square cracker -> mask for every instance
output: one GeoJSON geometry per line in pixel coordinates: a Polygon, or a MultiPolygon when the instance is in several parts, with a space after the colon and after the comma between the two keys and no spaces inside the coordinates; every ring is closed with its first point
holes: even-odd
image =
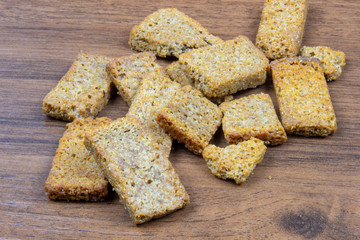
{"type": "Polygon", "coordinates": [[[255,94],[228,102],[221,104],[220,107],[224,114],[222,121],[222,126],[225,138],[229,144],[235,144],[242,141],[247,140],[253,137],[260,139],[266,143],[264,144],[277,145],[284,143],[287,139],[286,133],[277,116],[271,99],[268,94],[261,93],[259,94],[255,94]]]}
{"type": "Polygon", "coordinates": [[[156,119],[160,126],[175,139],[180,142],[185,143],[185,146],[196,154],[200,155],[202,151],[209,143],[221,123],[222,113],[219,107],[204,97],[201,92],[188,85],[179,90],[175,94],[167,106],[162,109],[158,114],[156,119]]]}

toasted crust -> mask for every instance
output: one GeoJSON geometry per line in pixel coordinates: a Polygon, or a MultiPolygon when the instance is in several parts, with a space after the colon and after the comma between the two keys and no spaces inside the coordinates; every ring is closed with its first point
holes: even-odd
{"type": "Polygon", "coordinates": [[[115,86],[118,90],[118,94],[120,94],[125,102],[130,106],[132,102],[134,96],[139,86],[145,75],[151,72],[156,71],[162,69],[155,61],[157,57],[151,52],[144,52],[127,56],[112,60],[111,62],[107,64],[106,69],[111,79],[115,86]]]}
{"type": "Polygon", "coordinates": [[[333,81],[337,80],[340,76],[342,72],[342,67],[346,66],[345,60],[345,56],[344,52],[332,50],[331,48],[323,46],[319,46],[313,47],[303,46],[300,51],[300,55],[302,56],[313,57],[319,59],[321,62],[324,72],[327,81],[333,81]]]}
{"type": "MultiPolygon", "coordinates": [[[[186,71],[186,69],[178,62],[180,61],[175,61],[166,67],[165,70],[166,72],[172,80],[178,83],[182,86],[184,86],[189,85],[194,86],[193,80],[192,79],[186,71]]],[[[224,102],[232,101],[233,97],[232,95],[226,95],[228,96],[220,97],[208,97],[209,100],[218,105],[224,102]]]]}
{"type": "Polygon", "coordinates": [[[185,189],[170,162],[160,149],[160,146],[155,142],[151,132],[141,122],[134,118],[127,117],[118,119],[106,126],[97,129],[97,131],[86,135],[85,145],[96,157],[97,162],[101,166],[113,188],[118,194],[125,207],[128,211],[135,224],[140,224],[155,218],[163,216],[189,204],[189,197],[185,189]]]}
{"type": "Polygon", "coordinates": [[[99,118],[95,120],[91,118],[87,118],[85,119],[76,119],[71,123],[67,124],[66,128],[67,128],[59,142],[59,145],[54,158],[50,172],[45,184],[45,191],[48,197],[53,200],[69,200],[76,201],[80,200],[89,201],[100,201],[105,200],[108,195],[108,183],[102,170],[97,164],[93,155],[85,148],[84,141],[85,133],[93,131],[96,127],[105,125],[111,122],[111,120],[107,118],[99,118]]]}
{"type": "Polygon", "coordinates": [[[240,90],[244,90],[249,88],[253,88],[265,83],[266,79],[267,70],[269,66],[268,60],[262,52],[254,46],[252,42],[245,36],[239,36],[237,38],[211,46],[193,50],[183,54],[179,58],[179,62],[193,80],[194,86],[202,92],[206,97],[223,97],[235,93],[240,90]]]}
{"type": "Polygon", "coordinates": [[[222,126],[225,137],[229,144],[235,144],[242,141],[247,140],[253,137],[260,139],[266,143],[264,144],[277,145],[284,143],[287,139],[286,133],[277,116],[271,99],[268,94],[261,93],[259,94],[255,94],[228,102],[220,105],[220,107],[224,114],[222,122],[222,126]]]}
{"type": "Polygon", "coordinates": [[[256,39],[256,46],[262,50],[269,59],[277,59],[285,57],[295,57],[298,53],[301,45],[307,13],[308,4],[308,0],[265,0],[264,6],[256,39]]]}
{"type": "Polygon", "coordinates": [[[106,105],[111,95],[112,83],[105,70],[105,66],[110,60],[109,58],[101,56],[92,56],[85,53],[80,53],[69,70],[59,82],[56,87],[51,90],[46,96],[43,101],[43,105],[42,109],[45,114],[52,117],[62,119],[67,121],[71,121],[79,117],[95,117],[106,105]]]}
{"type": "Polygon", "coordinates": [[[170,8],[166,9],[161,9],[146,17],[144,21],[139,25],[135,26],[130,33],[129,45],[135,50],[140,51],[153,51],[157,56],[162,57],[172,56],[177,57],[181,54],[187,51],[209,45],[212,45],[221,41],[221,39],[210,34],[207,29],[206,29],[193,19],[174,8],[170,8]]]}
{"type": "Polygon", "coordinates": [[[224,148],[220,148],[213,145],[209,145],[205,148],[203,152],[203,156],[209,168],[213,174],[219,178],[224,179],[232,179],[238,184],[243,183],[250,175],[258,164],[262,161],[266,151],[266,147],[262,141],[255,138],[250,138],[252,139],[242,142],[241,142],[236,145],[230,145],[224,148]]]}
{"type": "Polygon", "coordinates": [[[204,97],[202,96],[201,92],[188,85],[176,92],[168,105],[159,112],[156,119],[160,126],[175,139],[180,142],[185,143],[185,145],[188,149],[196,154],[200,155],[202,151],[208,144],[221,123],[222,114],[220,109],[214,104],[204,97]]]}
{"type": "Polygon", "coordinates": [[[180,87],[178,83],[172,81],[168,78],[166,74],[161,71],[155,71],[145,76],[135,96],[132,104],[126,116],[131,116],[137,118],[145,123],[153,132],[158,142],[162,147],[167,156],[169,156],[171,150],[172,142],[172,138],[160,127],[156,121],[156,117],[159,111],[168,104],[171,98],[180,87]]]}
{"type": "Polygon", "coordinates": [[[327,136],[336,132],[337,128],[336,119],[332,103],[330,97],[327,85],[319,59],[305,57],[298,57],[294,58],[288,58],[277,60],[271,63],[273,80],[275,90],[280,112],[282,124],[287,134],[294,134],[306,136],[327,136]]]}

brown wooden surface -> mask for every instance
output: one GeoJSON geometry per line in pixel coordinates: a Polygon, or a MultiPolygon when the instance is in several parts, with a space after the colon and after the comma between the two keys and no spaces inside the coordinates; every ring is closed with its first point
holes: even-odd
{"type": "MultiPolygon", "coordinates": [[[[290,136],[287,142],[281,146],[268,148],[263,163],[256,168],[254,174],[242,186],[218,179],[211,174],[202,158],[187,151],[182,144],[175,143],[171,160],[191,198],[191,204],[182,210],[140,226],[134,226],[115,193],[107,203],[80,203],[58,202],[48,200],[43,189],[58,142],[65,128],[65,122],[46,117],[41,111],[42,99],[66,72],[80,50],[114,57],[134,54],[127,42],[131,28],[149,14],[160,8],[175,7],[196,19],[212,33],[227,41],[241,34],[254,41],[264,0],[224,1],[123,1],[108,0],[100,1],[24,1],[2,0],[0,4],[0,188],[0,238],[37,238],[50,239],[109,238],[130,239],[134,237],[146,239],[171,238],[267,239],[360,239],[360,109],[359,105],[360,95],[360,0],[310,0],[307,23],[303,41],[303,45],[325,45],[344,51],[347,56],[347,65],[340,80],[328,83],[338,121],[338,130],[335,135],[325,138],[309,138],[290,136]]],[[[114,119],[126,115],[127,107],[119,96],[114,96],[101,114],[114,119]]],[[[270,93],[276,104],[272,83],[269,78],[267,84],[256,89],[237,93],[237,97],[259,92],[270,93]]],[[[222,146],[226,145],[220,130],[216,135],[215,143],[222,146]]],[[[165,67],[171,60],[158,60],[165,67]]]]}

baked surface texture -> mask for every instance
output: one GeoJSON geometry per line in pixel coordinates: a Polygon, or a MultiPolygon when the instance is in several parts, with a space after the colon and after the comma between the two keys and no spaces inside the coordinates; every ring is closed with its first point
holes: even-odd
{"type": "Polygon", "coordinates": [[[333,81],[337,80],[340,76],[342,72],[342,68],[346,65],[344,52],[332,50],[331,48],[323,46],[314,46],[316,47],[303,46],[300,51],[300,55],[302,56],[313,57],[319,59],[321,62],[325,76],[328,82],[329,81],[333,81]]]}
{"type": "Polygon", "coordinates": [[[78,118],[66,125],[66,130],[59,142],[59,145],[54,158],[50,172],[45,184],[45,191],[48,197],[53,200],[69,200],[74,201],[78,200],[89,201],[100,201],[105,200],[108,195],[108,183],[103,172],[96,162],[94,156],[85,148],[84,141],[85,133],[93,131],[97,127],[105,125],[111,122],[111,120],[105,117],[96,119],[88,118],[84,119],[78,118]]]}
{"type": "Polygon", "coordinates": [[[165,9],[161,9],[146,17],[144,21],[132,29],[130,35],[129,43],[132,49],[139,51],[153,51],[157,56],[162,57],[172,56],[177,57],[181,54],[192,49],[199,48],[217,43],[222,41],[221,39],[212,35],[203,27],[197,22],[195,20],[174,8],[169,8],[165,9]]]}
{"type": "Polygon", "coordinates": [[[307,136],[327,136],[336,132],[337,128],[336,118],[328,89],[327,83],[324,76],[320,61],[318,59],[306,57],[297,57],[293,58],[285,58],[271,62],[273,81],[275,90],[280,112],[281,121],[286,133],[307,136]]]}
{"type": "Polygon", "coordinates": [[[161,217],[185,206],[189,203],[189,197],[179,178],[167,157],[163,153],[160,146],[155,142],[152,133],[141,122],[134,118],[128,117],[117,119],[110,124],[96,130],[97,131],[86,135],[85,145],[96,157],[97,162],[101,166],[113,188],[119,196],[121,201],[129,213],[135,224],[140,224],[155,218],[161,217]]]}
{"type": "Polygon", "coordinates": [[[211,144],[206,147],[203,152],[203,157],[212,173],[219,178],[224,179],[232,179],[238,184],[243,183],[250,175],[258,164],[262,161],[266,151],[266,147],[264,143],[260,140],[255,138],[250,138],[249,140],[239,143],[235,145],[229,145],[225,148],[221,148],[211,144]]]}
{"type": "Polygon", "coordinates": [[[194,83],[195,88],[199,89],[206,97],[223,97],[235,93],[240,90],[244,90],[250,88],[254,88],[265,83],[266,79],[267,70],[269,66],[268,60],[262,52],[245,36],[240,36],[234,39],[210,46],[193,50],[180,55],[179,62],[184,70],[188,73],[194,83]]]}
{"type": "Polygon", "coordinates": [[[204,97],[201,92],[187,85],[176,92],[166,107],[159,112],[156,119],[160,126],[174,138],[179,142],[184,143],[187,148],[196,154],[200,155],[202,151],[208,144],[219,126],[221,125],[222,113],[219,107],[204,97]]]}
{"type": "Polygon", "coordinates": [[[224,116],[222,120],[222,126],[225,138],[229,144],[235,144],[244,140],[248,140],[252,137],[258,138],[265,142],[265,144],[276,145],[284,143],[287,139],[286,133],[277,116],[271,99],[268,94],[261,93],[259,94],[255,94],[228,102],[221,104],[220,107],[223,112],[224,116]]]}
{"type": "Polygon", "coordinates": [[[157,57],[151,52],[145,52],[131,55],[112,60],[111,62],[107,64],[106,69],[111,79],[115,86],[118,90],[118,94],[120,94],[125,102],[130,106],[132,102],[134,96],[139,86],[145,75],[151,72],[162,69],[155,61],[157,57]]]}
{"type": "MultiPolygon", "coordinates": [[[[182,86],[184,86],[189,85],[194,86],[194,84],[193,80],[186,71],[186,70],[183,65],[180,64],[179,61],[175,61],[167,66],[165,69],[166,72],[172,80],[178,83],[182,86]]],[[[234,98],[233,97],[232,95],[226,95],[228,96],[218,97],[207,97],[209,100],[218,105],[224,102],[230,101],[234,98]]]]}
{"type": "Polygon", "coordinates": [[[260,48],[270,60],[288,57],[293,57],[297,56],[301,46],[307,14],[308,0],[265,0],[258,31],[256,38],[256,46],[260,48]]]}
{"type": "Polygon", "coordinates": [[[101,56],[92,56],[85,53],[80,53],[75,60],[68,72],[64,75],[55,88],[54,88],[47,94],[43,100],[43,105],[42,109],[45,114],[52,117],[69,121],[73,120],[80,117],[84,118],[89,117],[95,117],[105,106],[110,98],[112,87],[111,81],[105,69],[106,64],[111,60],[109,58],[101,56]]]}
{"type": "Polygon", "coordinates": [[[180,85],[168,78],[164,72],[160,71],[155,71],[145,76],[144,80],[142,81],[126,116],[129,116],[137,118],[146,124],[153,133],[156,138],[158,144],[162,146],[167,157],[169,156],[171,149],[172,143],[172,139],[159,125],[156,121],[156,117],[159,111],[169,103],[172,96],[180,89],[180,85]]]}

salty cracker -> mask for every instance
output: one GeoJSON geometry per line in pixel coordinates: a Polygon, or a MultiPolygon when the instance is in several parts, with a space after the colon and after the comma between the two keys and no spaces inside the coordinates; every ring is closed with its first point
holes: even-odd
{"type": "Polygon", "coordinates": [[[130,36],[129,43],[132,49],[139,51],[153,51],[157,56],[162,57],[172,56],[177,57],[181,54],[192,49],[194,49],[214,44],[222,41],[221,39],[212,35],[203,27],[197,22],[195,20],[174,8],[169,8],[165,9],[161,9],[146,17],[144,21],[139,25],[135,26],[131,31],[130,36]]]}
{"type": "Polygon", "coordinates": [[[104,117],[95,119],[89,118],[83,119],[79,118],[66,125],[67,128],[59,142],[59,145],[54,158],[50,172],[45,184],[45,191],[48,197],[53,200],[69,200],[100,201],[105,200],[108,195],[108,183],[102,170],[97,164],[93,155],[85,148],[84,141],[85,133],[93,131],[97,127],[105,125],[111,122],[112,120],[104,117]]]}
{"type": "Polygon", "coordinates": [[[254,88],[265,83],[266,79],[267,70],[269,66],[268,60],[262,52],[254,46],[254,45],[246,36],[239,36],[237,38],[211,46],[193,50],[179,56],[179,62],[192,79],[194,86],[198,89],[207,97],[223,97],[235,93],[240,90],[244,90],[250,88],[254,88]]]}
{"type": "Polygon", "coordinates": [[[159,125],[156,121],[156,117],[159,111],[169,103],[171,98],[175,93],[181,86],[177,83],[168,78],[166,74],[162,71],[155,71],[145,76],[139,87],[137,92],[126,116],[131,116],[137,118],[145,123],[152,131],[158,142],[163,148],[167,156],[169,156],[171,149],[172,143],[172,139],[159,125]]]}
{"type": "Polygon", "coordinates": [[[123,99],[129,107],[131,105],[133,98],[139,86],[145,75],[151,72],[163,69],[155,62],[156,56],[151,52],[143,52],[145,53],[140,53],[115,59],[108,64],[107,63],[106,69],[111,79],[115,86],[118,90],[123,99]]]}
{"type": "Polygon", "coordinates": [[[337,80],[340,76],[342,72],[342,67],[346,66],[345,60],[345,56],[344,52],[332,50],[331,48],[323,46],[319,46],[313,47],[303,46],[300,51],[300,55],[302,56],[313,57],[319,59],[321,62],[325,76],[328,82],[329,81],[333,81],[337,80]]]}
{"type": "MultiPolygon", "coordinates": [[[[165,69],[166,72],[172,80],[178,83],[182,86],[184,86],[189,85],[194,86],[193,80],[186,71],[186,69],[178,62],[180,61],[175,61],[167,66],[165,69]]],[[[209,100],[218,105],[222,103],[223,102],[231,101],[234,97],[231,95],[226,95],[228,96],[220,97],[208,97],[209,100]]]]}
{"type": "Polygon", "coordinates": [[[211,102],[202,95],[201,92],[188,85],[178,90],[170,101],[167,106],[162,109],[158,114],[156,119],[160,126],[174,138],[181,143],[185,143],[185,147],[196,154],[200,155],[202,151],[209,143],[221,123],[222,113],[218,106],[211,102]]]}
{"type": "Polygon", "coordinates": [[[262,141],[258,139],[254,138],[250,138],[248,141],[241,142],[236,145],[230,145],[224,148],[221,148],[214,145],[209,145],[204,149],[203,153],[203,157],[212,173],[219,178],[224,179],[232,179],[238,184],[243,183],[250,175],[258,164],[262,161],[266,151],[266,147],[262,141]]]}
{"type": "Polygon", "coordinates": [[[43,104],[42,111],[49,116],[61,119],[68,121],[72,121],[76,118],[95,117],[105,106],[109,100],[112,88],[112,83],[105,70],[105,66],[110,60],[109,58],[101,56],[92,56],[85,53],[80,53],[75,60],[68,72],[64,75],[55,88],[54,88],[47,94],[43,100],[43,104]]]}
{"type": "Polygon", "coordinates": [[[161,217],[185,206],[189,204],[189,197],[179,178],[167,157],[163,153],[160,146],[155,142],[151,131],[137,119],[129,117],[117,119],[110,124],[97,129],[97,131],[86,135],[85,145],[96,157],[98,163],[105,173],[114,190],[116,191],[135,224],[140,224],[155,218],[161,217]]]}
{"type": "Polygon", "coordinates": [[[284,143],[287,139],[286,133],[277,116],[271,99],[268,94],[261,93],[259,94],[255,94],[228,102],[221,104],[220,107],[224,114],[222,121],[222,126],[225,138],[229,144],[235,144],[242,141],[247,140],[253,137],[260,139],[266,143],[264,144],[277,145],[284,143]]]}
{"type": "Polygon", "coordinates": [[[258,31],[256,38],[256,46],[262,50],[270,60],[286,57],[294,57],[298,54],[302,41],[306,19],[308,4],[308,0],[265,0],[258,31]]]}
{"type": "Polygon", "coordinates": [[[282,124],[287,134],[294,134],[306,136],[327,136],[336,132],[337,128],[336,119],[332,103],[330,97],[327,84],[323,72],[320,61],[318,59],[306,57],[297,57],[293,58],[286,58],[274,61],[271,64],[274,87],[280,111],[281,119],[282,124]]]}

